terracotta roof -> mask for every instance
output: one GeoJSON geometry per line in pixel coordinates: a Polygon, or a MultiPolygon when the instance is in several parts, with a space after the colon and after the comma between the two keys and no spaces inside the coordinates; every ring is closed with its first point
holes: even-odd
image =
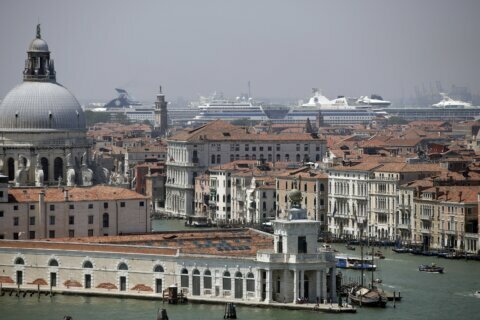
{"type": "Polygon", "coordinates": [[[190,142],[209,141],[256,141],[260,140],[265,141],[324,141],[313,134],[304,133],[274,134],[268,134],[262,133],[258,134],[250,131],[243,127],[233,125],[227,122],[219,120],[215,120],[205,125],[194,129],[181,131],[168,139],[170,141],[186,141],[190,142]]]}
{"type": "Polygon", "coordinates": [[[449,186],[447,187],[433,187],[426,189],[422,190],[422,193],[427,193],[438,192],[437,198],[439,201],[443,201],[463,203],[478,203],[478,194],[480,191],[480,186],[449,186]]]}
{"type": "MultiPolygon", "coordinates": [[[[93,242],[89,243],[88,239],[93,239],[93,237],[89,238],[81,238],[59,239],[55,239],[55,241],[30,241],[8,240],[0,240],[0,248],[14,248],[23,249],[27,248],[32,249],[63,250],[93,252],[110,252],[130,254],[140,254],[138,253],[157,255],[175,255],[178,251],[174,248],[146,247],[113,245],[94,243],[93,242]],[[85,239],[87,241],[81,241],[81,239],[85,239]]],[[[112,237],[104,237],[108,239],[112,237]]]]}
{"type": "Polygon", "coordinates": [[[376,162],[372,162],[368,161],[370,162],[362,162],[358,163],[352,162],[351,165],[341,165],[330,168],[330,170],[335,171],[371,171],[377,168],[383,164],[376,162]]]}
{"type": "Polygon", "coordinates": [[[98,244],[103,244],[107,247],[117,248],[112,244],[123,245],[118,248],[128,248],[134,252],[138,249],[146,249],[169,250],[172,252],[179,248],[181,253],[192,254],[200,254],[230,256],[256,256],[257,249],[273,249],[273,237],[252,229],[230,229],[226,230],[213,230],[199,231],[195,230],[159,232],[147,234],[115,236],[72,238],[54,239],[66,245],[73,244],[80,245],[81,243],[98,244]]]}
{"type": "Polygon", "coordinates": [[[45,193],[45,202],[65,202],[65,195],[63,190],[68,190],[68,197],[69,201],[101,201],[124,200],[147,199],[147,197],[128,189],[108,186],[100,186],[87,187],[57,188],[13,188],[9,189],[9,202],[35,202],[39,201],[39,195],[43,190],[45,193]]]}
{"type": "Polygon", "coordinates": [[[439,173],[444,170],[440,166],[439,164],[423,163],[418,164],[400,163],[384,163],[381,167],[374,170],[377,172],[433,172],[437,172],[439,173]]]}

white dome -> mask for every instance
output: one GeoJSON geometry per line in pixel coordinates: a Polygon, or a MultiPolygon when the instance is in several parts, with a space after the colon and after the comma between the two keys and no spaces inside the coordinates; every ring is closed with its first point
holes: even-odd
{"type": "Polygon", "coordinates": [[[5,97],[0,105],[0,131],[26,131],[75,130],[85,130],[86,128],[84,112],[75,97],[64,87],[56,83],[48,82],[32,82],[26,81],[11,90],[5,97]]]}

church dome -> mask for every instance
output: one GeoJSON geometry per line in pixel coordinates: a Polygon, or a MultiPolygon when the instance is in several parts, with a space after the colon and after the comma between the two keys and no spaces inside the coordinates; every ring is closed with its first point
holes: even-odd
{"type": "Polygon", "coordinates": [[[49,52],[48,43],[47,45],[46,41],[40,38],[35,38],[30,44],[29,49],[28,47],[28,52],[49,52]]]}
{"type": "Polygon", "coordinates": [[[69,90],[55,82],[44,82],[26,81],[11,90],[5,97],[0,105],[0,131],[18,131],[73,130],[85,130],[86,126],[84,113],[79,103],[69,90]]]}

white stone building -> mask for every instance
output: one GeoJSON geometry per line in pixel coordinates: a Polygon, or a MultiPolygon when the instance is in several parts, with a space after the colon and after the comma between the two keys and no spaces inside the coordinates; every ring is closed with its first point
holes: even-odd
{"type": "Polygon", "coordinates": [[[43,290],[61,291],[82,294],[135,295],[161,298],[166,287],[177,286],[189,299],[266,303],[293,303],[302,297],[312,303],[318,299],[323,302],[335,302],[337,297],[335,260],[334,253],[320,248],[317,243],[318,222],[307,220],[305,210],[300,208],[301,193],[292,191],[292,200],[296,202],[287,219],[277,220],[273,223],[275,231],[274,236],[251,229],[241,229],[202,231],[173,232],[145,235],[88,238],[60,239],[49,241],[22,241],[0,240],[0,267],[3,271],[1,278],[4,288],[37,289],[37,284],[43,290]]]}
{"type": "Polygon", "coordinates": [[[204,173],[209,166],[214,166],[237,160],[252,160],[263,159],[269,162],[285,161],[290,162],[313,161],[320,160],[326,149],[326,141],[314,134],[303,133],[289,134],[259,134],[252,132],[245,128],[233,125],[223,121],[214,121],[206,125],[193,129],[183,131],[173,136],[167,140],[168,145],[167,156],[166,213],[178,216],[194,215],[194,183],[195,177],[204,173]]]}

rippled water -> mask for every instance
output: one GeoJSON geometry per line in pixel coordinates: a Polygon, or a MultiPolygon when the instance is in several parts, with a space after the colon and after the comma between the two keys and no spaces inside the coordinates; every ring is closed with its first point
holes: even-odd
{"type": "MultiPolygon", "coordinates": [[[[386,309],[374,309],[362,308],[355,314],[334,315],[304,311],[289,311],[276,309],[237,307],[237,314],[240,319],[256,320],[291,319],[300,320],[316,318],[325,320],[334,319],[424,319],[448,320],[453,319],[480,319],[480,298],[476,298],[473,294],[476,290],[480,290],[480,262],[446,260],[433,257],[414,256],[409,254],[396,254],[385,248],[386,259],[378,262],[379,270],[374,277],[383,279],[383,286],[385,290],[401,292],[403,299],[394,309],[391,302],[386,309]],[[430,274],[417,271],[418,265],[432,262],[445,267],[445,274],[430,274]]],[[[58,295],[52,298],[42,296],[40,300],[35,297],[20,298],[6,296],[0,297],[0,319],[23,319],[27,320],[62,319],[64,315],[70,315],[75,320],[133,319],[137,320],[156,319],[157,309],[163,306],[167,309],[169,318],[173,320],[190,319],[223,319],[223,306],[219,305],[194,304],[182,305],[164,305],[156,301],[128,299],[71,296],[58,295]]],[[[153,224],[156,230],[183,229],[183,221],[173,220],[164,220],[153,224]]],[[[359,279],[360,273],[356,271],[344,272],[345,279],[359,279]]],[[[370,274],[366,274],[365,279],[370,279],[370,274]]]]}

